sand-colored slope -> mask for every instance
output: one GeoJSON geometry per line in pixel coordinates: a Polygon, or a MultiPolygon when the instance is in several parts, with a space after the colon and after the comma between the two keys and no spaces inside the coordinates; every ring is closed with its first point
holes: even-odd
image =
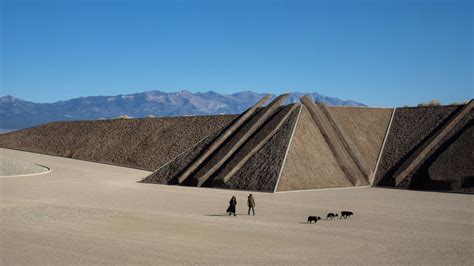
{"type": "Polygon", "coordinates": [[[27,151],[57,156],[105,163],[149,170],[154,170],[166,163],[204,138],[221,129],[234,119],[237,115],[223,115],[219,116],[200,116],[135,119],[121,119],[101,121],[90,121],[58,122],[23,130],[0,135],[0,147],[27,151]]]}
{"type": "Polygon", "coordinates": [[[36,164],[21,160],[9,158],[5,156],[0,151],[0,177],[14,176],[33,175],[35,174],[46,173],[50,171],[47,167],[36,165],[36,164]]]}
{"type": "Polygon", "coordinates": [[[278,186],[277,191],[324,188],[341,187],[347,187],[352,186],[351,182],[346,178],[335,158],[325,141],[321,133],[312,119],[306,107],[302,106],[302,108],[293,137],[290,144],[285,164],[282,171],[278,186]]]}
{"type": "Polygon", "coordinates": [[[3,151],[9,158],[22,159],[51,167],[53,171],[40,177],[0,178],[0,265],[224,265],[423,265],[472,265],[474,197],[463,194],[422,192],[368,187],[332,190],[274,193],[252,192],[256,200],[256,216],[247,216],[246,200],[249,192],[187,187],[150,185],[135,182],[150,173],[133,169],[10,150],[3,151]],[[320,221],[316,224],[306,224],[307,215],[325,216],[328,212],[340,211],[345,209],[353,211],[356,215],[346,220],[320,221]],[[237,197],[237,217],[229,217],[224,212],[232,194],[237,197]]]}
{"type": "MultiPolygon", "coordinates": [[[[350,139],[354,144],[359,153],[362,157],[362,159],[371,172],[374,171],[376,163],[390,119],[393,109],[391,108],[374,108],[352,107],[332,107],[328,106],[327,108],[338,125],[343,129],[344,137],[350,139]]],[[[368,175],[372,178],[372,174],[368,175]]]]}

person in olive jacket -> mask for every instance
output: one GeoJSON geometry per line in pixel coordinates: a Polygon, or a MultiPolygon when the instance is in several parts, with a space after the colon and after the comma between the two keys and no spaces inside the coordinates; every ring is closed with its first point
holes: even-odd
{"type": "Polygon", "coordinates": [[[252,210],[253,214],[254,216],[255,214],[255,209],[254,211],[255,204],[255,200],[252,194],[249,194],[248,199],[248,215],[250,215],[250,210],[252,210]]]}

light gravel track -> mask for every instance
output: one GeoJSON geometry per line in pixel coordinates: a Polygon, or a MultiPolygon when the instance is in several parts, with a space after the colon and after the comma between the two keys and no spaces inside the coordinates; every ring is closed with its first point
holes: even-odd
{"type": "Polygon", "coordinates": [[[50,172],[50,168],[43,166],[17,159],[12,159],[7,157],[0,151],[0,178],[9,177],[27,176],[34,175],[42,174],[50,172]]]}
{"type": "Polygon", "coordinates": [[[364,265],[409,264],[424,265],[469,264],[473,262],[472,248],[474,244],[474,200],[472,195],[410,191],[375,188],[366,188],[296,192],[292,193],[255,193],[257,216],[246,216],[246,198],[249,192],[136,183],[151,172],[24,152],[0,149],[5,156],[51,167],[53,171],[44,175],[0,179],[0,265],[139,264],[312,264],[353,264],[364,265]],[[346,220],[320,221],[316,224],[305,224],[308,214],[325,217],[326,213],[350,209],[356,215],[346,220]],[[232,194],[238,196],[237,217],[229,217],[223,213],[232,194]]]}

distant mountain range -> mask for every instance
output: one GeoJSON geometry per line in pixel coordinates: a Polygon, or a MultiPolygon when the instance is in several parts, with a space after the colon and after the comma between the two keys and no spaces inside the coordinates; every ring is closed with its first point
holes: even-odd
{"type": "MultiPolygon", "coordinates": [[[[194,93],[187,91],[181,91],[173,93],[169,93],[158,91],[148,91],[134,94],[111,96],[97,96],[83,97],[52,103],[34,103],[10,96],[0,97],[0,129],[20,129],[55,121],[107,119],[125,115],[135,118],[145,117],[149,115],[162,116],[205,115],[228,114],[234,114],[242,112],[254,104],[266,94],[244,91],[229,95],[214,92],[194,93]]],[[[352,101],[346,101],[321,95],[317,93],[303,93],[293,92],[288,99],[288,103],[298,102],[301,95],[311,95],[316,101],[320,101],[329,105],[350,106],[366,106],[360,103],[352,101]]]]}

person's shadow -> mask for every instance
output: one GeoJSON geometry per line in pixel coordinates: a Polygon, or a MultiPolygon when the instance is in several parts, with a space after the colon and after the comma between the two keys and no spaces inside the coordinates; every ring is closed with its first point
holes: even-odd
{"type": "MultiPolygon", "coordinates": [[[[235,216],[233,215],[234,214],[230,215],[227,213],[223,213],[219,214],[205,214],[204,216],[216,217],[225,216],[235,216]]],[[[240,216],[248,216],[248,214],[247,213],[243,214],[245,213],[238,213],[235,215],[240,216]]]]}

